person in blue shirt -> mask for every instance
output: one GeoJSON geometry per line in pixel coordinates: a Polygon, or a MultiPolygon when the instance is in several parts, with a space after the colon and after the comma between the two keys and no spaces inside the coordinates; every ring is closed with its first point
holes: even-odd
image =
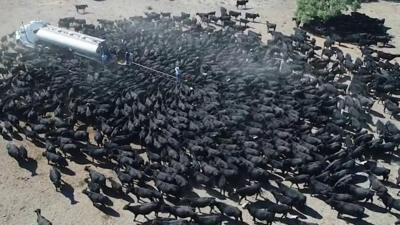
{"type": "Polygon", "coordinates": [[[130,55],[131,55],[127,50],[125,53],[125,59],[126,65],[129,65],[130,63],[130,55]]]}
{"type": "Polygon", "coordinates": [[[108,59],[107,55],[103,53],[102,55],[101,53],[101,60],[103,64],[106,64],[108,60],[108,59]]]}
{"type": "Polygon", "coordinates": [[[177,82],[180,82],[181,76],[181,72],[179,67],[175,67],[175,73],[177,82]]]}

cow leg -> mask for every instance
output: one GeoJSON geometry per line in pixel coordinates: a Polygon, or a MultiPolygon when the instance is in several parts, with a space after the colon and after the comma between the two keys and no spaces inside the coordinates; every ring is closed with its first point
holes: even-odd
{"type": "Polygon", "coordinates": [[[246,199],[246,197],[244,196],[239,199],[239,205],[243,199],[246,199]]]}

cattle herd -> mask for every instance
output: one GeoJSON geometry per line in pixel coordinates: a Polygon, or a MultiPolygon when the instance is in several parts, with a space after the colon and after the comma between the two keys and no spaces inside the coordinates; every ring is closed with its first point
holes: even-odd
{"type": "Polygon", "coordinates": [[[303,25],[303,29],[314,34],[323,36],[327,37],[328,36],[334,37],[338,42],[343,42],[356,44],[361,45],[375,45],[380,44],[384,46],[388,46],[388,44],[393,37],[386,32],[390,29],[384,25],[386,19],[380,19],[372,18],[364,14],[356,12],[354,12],[349,15],[340,15],[330,19],[324,22],[320,21],[314,20],[303,25]]]}
{"type": "MultiPolygon", "coordinates": [[[[7,152],[23,166],[37,150],[26,148],[24,144],[15,144],[12,140],[22,138],[36,144],[50,166],[49,179],[58,191],[64,184],[62,171],[73,162],[86,163],[87,185],[82,192],[99,208],[114,207],[110,192],[123,196],[134,196],[136,201],[127,202],[123,209],[132,212],[136,220],[146,220],[145,224],[187,224],[214,225],[229,220],[243,221],[242,212],[247,209],[253,220],[269,224],[275,221],[291,221],[295,224],[314,224],[297,217],[284,220],[279,216],[298,215],[308,203],[305,192],[319,198],[338,212],[338,218],[347,215],[361,222],[365,216],[365,201],[386,206],[387,212],[400,209],[400,200],[388,192],[387,185],[397,186],[399,182],[389,179],[390,170],[382,166],[377,159],[388,159],[395,154],[400,141],[400,131],[391,121],[372,123],[371,108],[375,101],[383,102],[386,111],[396,119],[400,112],[395,95],[399,90],[400,66],[391,60],[390,54],[363,47],[363,57],[354,59],[335,45],[335,41],[328,38],[321,47],[302,30],[295,28],[294,35],[287,36],[270,28],[271,39],[265,45],[257,33],[251,31],[245,32],[235,23],[220,29],[200,23],[197,18],[185,13],[176,17],[168,13],[151,13],[144,17],[140,16],[116,21],[100,20],[96,26],[78,23],[82,32],[106,39],[112,52],[131,51],[133,61],[173,75],[177,65],[183,71],[179,80],[133,65],[103,65],[88,61],[56,48],[40,46],[34,49],[26,49],[14,43],[11,35],[1,38],[2,78],[0,82],[1,134],[8,141],[7,152]],[[217,197],[193,197],[193,189],[205,189],[217,197]],[[116,177],[109,177],[99,172],[98,166],[112,170],[116,177]],[[243,205],[238,207],[226,203],[220,198],[229,198],[243,205]],[[376,135],[367,131],[372,124],[377,127],[376,135]],[[342,81],[354,78],[350,85],[342,81]],[[369,186],[361,185],[365,180],[369,186]]],[[[36,209],[38,225],[52,224],[36,209]]],[[[74,18],[60,21],[64,26],[74,27],[74,18]]],[[[230,13],[223,19],[230,22],[235,13],[230,13]]],[[[215,16],[215,13],[206,13],[199,17],[215,16]]]]}

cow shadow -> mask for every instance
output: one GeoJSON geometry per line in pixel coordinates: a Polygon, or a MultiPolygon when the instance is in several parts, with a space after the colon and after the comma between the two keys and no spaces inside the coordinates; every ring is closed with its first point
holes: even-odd
{"type": "MultiPolygon", "coordinates": [[[[345,221],[349,224],[360,225],[373,225],[372,223],[368,222],[363,219],[357,218],[353,218],[345,216],[344,216],[339,219],[341,219],[345,221]]],[[[363,218],[368,217],[365,213],[363,217],[363,218]]]]}
{"type": "Polygon", "coordinates": [[[87,159],[86,155],[80,152],[78,153],[79,152],[74,152],[71,156],[70,160],[80,165],[82,165],[91,164],[92,162],[91,161],[87,159]]]}
{"type": "Polygon", "coordinates": [[[383,114],[376,111],[372,109],[370,109],[369,112],[370,114],[376,117],[381,118],[385,118],[385,116],[383,114]]]}
{"type": "Polygon", "coordinates": [[[109,162],[105,160],[96,160],[91,163],[93,166],[94,164],[94,166],[99,168],[113,170],[111,169],[115,168],[115,164],[111,162],[109,162]]]}
{"type": "Polygon", "coordinates": [[[84,15],[94,14],[94,13],[89,11],[85,11],[77,14],[84,15]]]}
{"type": "Polygon", "coordinates": [[[106,195],[113,198],[118,199],[122,199],[128,202],[135,202],[133,198],[132,197],[125,193],[121,193],[116,191],[111,188],[107,187],[103,187],[102,189],[105,195],[106,195]]]}
{"type": "MultiPolygon", "coordinates": [[[[277,221],[281,222],[282,224],[293,225],[297,225],[299,224],[299,220],[298,219],[286,218],[277,218],[277,221]]],[[[307,217],[301,218],[303,217],[298,217],[302,219],[307,219],[307,217]]],[[[312,225],[311,223],[310,225],[312,225]]]]}
{"type": "Polygon", "coordinates": [[[372,154],[372,158],[375,159],[382,159],[385,163],[392,164],[392,162],[400,161],[399,153],[396,152],[398,151],[394,151],[392,152],[373,152],[372,154]]]}
{"type": "Polygon", "coordinates": [[[400,214],[398,213],[392,212],[394,211],[390,211],[388,212],[397,218],[400,218],[400,214]]]}
{"type": "Polygon", "coordinates": [[[249,19],[250,23],[259,24],[266,24],[260,21],[256,21],[250,20],[249,19]]]}
{"type": "Polygon", "coordinates": [[[41,148],[45,148],[45,144],[41,141],[37,139],[32,139],[31,142],[32,143],[37,147],[41,148]]]}
{"type": "Polygon", "coordinates": [[[20,167],[30,172],[31,174],[31,176],[33,176],[37,175],[36,171],[38,167],[38,165],[37,161],[31,158],[29,158],[25,161],[18,161],[18,163],[19,167],[20,167]]]}
{"type": "MultiPolygon", "coordinates": [[[[180,203],[183,197],[189,198],[193,198],[200,197],[197,193],[193,191],[194,190],[190,188],[189,187],[187,191],[183,191],[182,195],[176,198],[168,198],[168,200],[172,203],[176,205],[180,203]]],[[[151,188],[149,189],[153,189],[155,188],[151,188]]]]}
{"type": "Polygon", "coordinates": [[[302,206],[304,207],[296,207],[297,211],[298,211],[303,214],[314,218],[317,219],[321,219],[323,218],[322,215],[312,208],[306,205],[302,206]]]}
{"type": "Polygon", "coordinates": [[[1,133],[2,136],[4,140],[8,141],[12,141],[12,136],[11,136],[7,133],[1,133]]]}
{"type": "Polygon", "coordinates": [[[241,221],[235,220],[229,217],[224,216],[224,220],[226,221],[225,225],[249,225],[248,223],[241,221]]]}
{"type": "Polygon", "coordinates": [[[241,8],[237,8],[237,10],[242,10],[246,11],[247,10],[251,10],[254,8],[250,7],[239,7],[241,8]]]}
{"type": "Polygon", "coordinates": [[[23,140],[23,137],[17,132],[12,132],[11,134],[12,138],[16,140],[21,141],[23,140]]]}
{"type": "Polygon", "coordinates": [[[400,120],[400,115],[398,114],[393,114],[392,117],[393,118],[397,120],[400,120]]]}
{"type": "MultiPolygon", "coordinates": [[[[378,46],[376,47],[383,48],[396,48],[396,46],[392,44],[388,43],[386,43],[382,46],[378,46]]],[[[400,0],[397,1],[400,3],[400,0]]]]}
{"type": "MultiPolygon", "coordinates": [[[[279,203],[274,203],[274,202],[268,199],[263,199],[265,200],[254,202],[256,203],[252,203],[253,206],[257,208],[269,208],[273,205],[277,204],[279,203]]],[[[305,219],[308,218],[301,213],[292,208],[288,211],[289,214],[298,216],[300,218],[305,219]]]]}
{"type": "Polygon", "coordinates": [[[188,192],[184,193],[185,194],[181,197],[186,198],[196,198],[200,197],[200,195],[193,191],[188,192]]]}
{"type": "MultiPolygon", "coordinates": [[[[226,198],[226,196],[221,194],[221,193],[211,188],[207,188],[205,189],[207,193],[211,196],[221,200],[225,200],[226,198]]],[[[238,199],[240,198],[236,198],[236,201],[240,200],[238,199]]],[[[229,198],[231,198],[230,196],[229,198]]]]}
{"type": "Polygon", "coordinates": [[[110,207],[102,206],[96,206],[96,208],[103,212],[105,214],[109,216],[116,217],[120,217],[120,213],[119,213],[110,207]]]}
{"type": "Polygon", "coordinates": [[[375,204],[368,202],[362,202],[359,204],[366,208],[372,211],[380,213],[386,213],[387,211],[386,209],[375,204]]]}
{"type": "Polygon", "coordinates": [[[382,181],[383,184],[388,187],[395,189],[400,189],[400,187],[394,183],[390,181],[382,181]]]}
{"type": "MultiPolygon", "coordinates": [[[[128,202],[134,202],[134,199],[130,196],[127,194],[122,194],[121,197],[122,199],[128,202]]],[[[110,197],[112,197],[111,195],[110,197]]]]}
{"type": "Polygon", "coordinates": [[[61,186],[60,191],[65,197],[69,199],[72,205],[78,203],[75,199],[74,194],[74,188],[69,184],[63,181],[63,185],[61,186]]]}
{"type": "Polygon", "coordinates": [[[66,175],[73,176],[77,175],[76,174],[76,173],[67,167],[61,167],[57,166],[57,167],[60,171],[62,173],[66,175]]]}

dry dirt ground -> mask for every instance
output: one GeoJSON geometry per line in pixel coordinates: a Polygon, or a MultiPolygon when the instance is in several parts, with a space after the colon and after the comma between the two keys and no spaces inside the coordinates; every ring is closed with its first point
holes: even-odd
{"type": "MultiPolygon", "coordinates": [[[[25,225],[36,224],[36,217],[33,211],[37,208],[41,208],[43,215],[58,225],[73,225],[78,224],[85,225],[138,224],[132,221],[134,215],[121,209],[127,201],[113,198],[114,205],[111,209],[102,211],[92,206],[90,200],[81,192],[86,184],[82,181],[87,175],[82,164],[71,163],[68,170],[63,171],[63,179],[67,184],[61,193],[55,191],[48,178],[49,168],[45,160],[41,155],[42,150],[35,147],[31,143],[23,142],[29,151],[29,155],[38,163],[31,163],[26,169],[22,169],[18,166],[17,162],[8,156],[5,149],[6,142],[0,138],[0,224],[9,225],[25,225]],[[33,176],[29,170],[36,169],[37,175],[33,176]]],[[[28,22],[32,20],[44,20],[55,24],[60,17],[73,16],[86,19],[93,23],[97,18],[114,19],[125,18],[136,15],[142,15],[146,10],[170,12],[177,14],[182,11],[189,12],[204,12],[214,10],[218,11],[220,6],[230,9],[235,8],[233,0],[108,0],[99,2],[90,0],[85,1],[71,0],[0,0],[0,36],[13,32],[23,22],[28,22]],[[76,14],[74,4],[89,4],[86,15],[76,14]]],[[[299,210],[307,220],[321,224],[329,225],[333,224],[340,225],[350,223],[361,224],[392,225],[400,216],[400,212],[386,213],[379,213],[385,211],[381,202],[374,198],[377,205],[365,204],[368,217],[361,221],[357,221],[353,219],[340,220],[336,218],[336,212],[331,210],[329,206],[320,200],[307,195],[307,208],[299,210]]],[[[258,31],[262,32],[264,37],[268,37],[264,24],[266,19],[278,25],[278,30],[290,34],[294,25],[291,19],[295,9],[295,0],[250,0],[247,11],[260,13],[262,23],[254,23],[250,25],[258,31]]],[[[384,2],[364,4],[361,10],[371,16],[386,19],[386,25],[392,28],[389,33],[395,36],[392,42],[395,46],[400,45],[400,3],[382,1],[384,2]]],[[[394,182],[398,167],[397,161],[393,161],[390,165],[386,163],[382,164],[391,168],[392,172],[389,181],[394,182]]],[[[249,224],[253,224],[245,209],[244,220],[249,224]]],[[[350,45],[346,51],[358,54],[357,50],[350,45]]],[[[202,190],[196,190],[198,195],[206,196],[210,194],[202,190]]],[[[374,109],[382,113],[382,105],[375,104],[374,109]]],[[[400,53],[400,48],[393,48],[386,51],[400,53]]],[[[390,192],[394,195],[397,193],[397,188],[390,188],[390,192]]],[[[263,192],[264,197],[271,199],[268,192],[263,192]]],[[[98,169],[112,176],[109,170],[98,169]]],[[[384,114],[382,120],[387,120],[388,116],[384,114]]],[[[236,203],[228,199],[227,202],[236,205],[236,203]]],[[[143,222],[143,217],[137,218],[143,222]]],[[[227,224],[235,224],[233,221],[227,224]]]]}

